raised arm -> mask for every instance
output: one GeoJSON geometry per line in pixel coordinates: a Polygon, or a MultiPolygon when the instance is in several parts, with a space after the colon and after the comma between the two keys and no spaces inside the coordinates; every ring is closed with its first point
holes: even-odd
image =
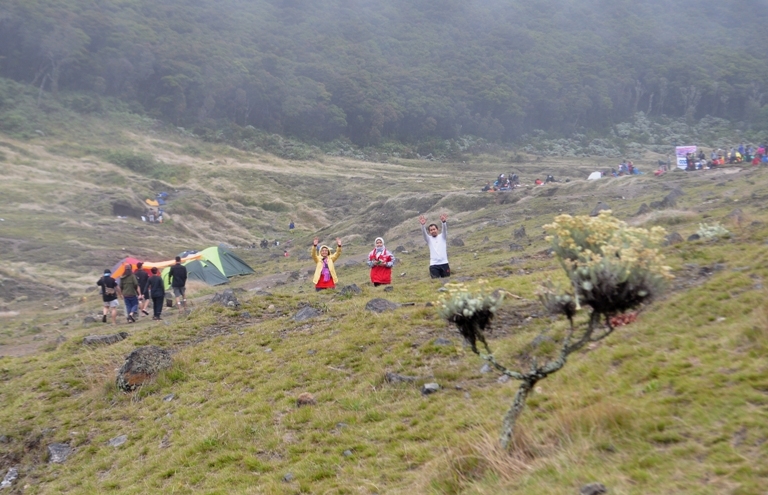
{"type": "Polygon", "coordinates": [[[426,222],[427,222],[426,218],[422,215],[420,215],[418,219],[421,225],[421,228],[422,232],[425,242],[429,243],[429,237],[426,226],[426,222]]]}
{"type": "Polygon", "coordinates": [[[342,250],[342,243],[340,238],[336,238],[337,246],[336,250],[334,252],[330,257],[330,259],[334,262],[340,257],[342,250]]]}
{"type": "Polygon", "coordinates": [[[317,247],[319,240],[319,238],[315,237],[317,238],[314,238],[310,253],[313,260],[316,263],[320,261],[320,258],[317,252],[317,247]]]}
{"type": "Polygon", "coordinates": [[[447,240],[447,215],[443,213],[440,217],[440,218],[442,225],[442,230],[441,234],[443,238],[443,239],[447,240]]]}

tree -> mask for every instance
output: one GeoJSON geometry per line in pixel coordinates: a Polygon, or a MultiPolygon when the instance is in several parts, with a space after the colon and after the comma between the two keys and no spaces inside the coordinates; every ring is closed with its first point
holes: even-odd
{"type": "Polygon", "coordinates": [[[603,211],[596,217],[561,215],[555,218],[555,222],[544,227],[549,231],[553,250],[570,281],[570,291],[557,290],[550,284],[541,289],[540,301],[551,314],[565,316],[569,323],[557,345],[558,352],[541,364],[534,356],[527,371],[515,371],[499,363],[490,348],[485,336],[504,297],[504,291],[489,292],[484,286],[478,291],[473,291],[461,284],[450,286],[447,296],[441,299],[438,309],[439,315],[456,326],[473,351],[503,374],[521,382],[511,405],[504,418],[500,438],[502,448],[509,448],[517,421],[524,408],[527,397],[532,393],[537,382],[562,369],[570,355],[592,342],[600,341],[614,332],[618,323],[615,318],[619,315],[648,303],[661,292],[672,275],[657,247],[665,235],[663,228],[655,227],[650,230],[630,227],[625,223],[611,216],[610,211],[603,211]],[[586,321],[576,321],[577,313],[584,307],[588,308],[586,321]],[[478,342],[483,346],[478,350],[478,342]]]}
{"type": "Polygon", "coordinates": [[[80,29],[67,25],[57,25],[52,32],[42,38],[40,45],[40,49],[45,61],[38,73],[38,77],[33,83],[42,77],[41,92],[44,87],[46,80],[50,81],[51,91],[54,97],[58,96],[59,79],[64,68],[75,60],[84,50],[89,41],[89,37],[80,29]]]}

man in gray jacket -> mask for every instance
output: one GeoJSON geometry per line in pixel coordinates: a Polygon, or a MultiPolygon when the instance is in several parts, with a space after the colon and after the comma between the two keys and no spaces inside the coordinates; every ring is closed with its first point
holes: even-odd
{"type": "Polygon", "coordinates": [[[424,238],[430,250],[430,263],[429,270],[431,278],[441,278],[450,277],[450,270],[447,253],[447,215],[441,214],[440,218],[442,226],[442,232],[439,232],[437,225],[433,223],[428,226],[426,224],[427,220],[422,214],[419,218],[419,220],[424,238]]]}

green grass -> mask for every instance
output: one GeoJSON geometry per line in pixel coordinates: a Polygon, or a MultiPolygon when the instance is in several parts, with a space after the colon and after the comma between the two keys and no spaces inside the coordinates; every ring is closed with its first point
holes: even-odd
{"type": "MultiPolygon", "coordinates": [[[[0,435],[6,435],[0,469],[18,464],[25,493],[576,493],[583,484],[599,480],[613,493],[765,493],[768,489],[768,378],[768,315],[765,304],[768,213],[762,199],[768,176],[762,168],[710,180],[710,174],[673,174],[661,179],[646,176],[572,183],[514,191],[514,203],[474,191],[508,167],[474,157],[472,166],[401,160],[401,164],[367,164],[329,158],[323,163],[293,163],[166,135],[143,138],[146,121],[122,113],[109,119],[98,137],[75,146],[72,136],[56,136],[33,148],[25,141],[2,135],[1,227],[0,309],[20,311],[21,316],[0,320],[0,352],[19,343],[46,344],[22,357],[0,359],[0,435]],[[472,282],[482,278],[524,299],[509,298],[490,342],[500,360],[513,365],[537,335],[560,336],[565,323],[544,317],[534,292],[544,280],[565,281],[556,260],[546,254],[542,226],[559,213],[587,214],[600,198],[620,217],[644,226],[661,225],[687,238],[703,222],[721,221],[734,235],[727,240],[686,242],[663,248],[677,276],[670,291],[607,340],[572,357],[565,369],[541,382],[529,400],[511,453],[500,452],[496,441],[503,416],[515,392],[516,382],[500,383],[495,373],[480,373],[482,363],[426,303],[438,299],[441,282],[427,279],[427,255],[416,221],[417,213],[449,213],[450,238],[462,238],[464,247],[448,247],[454,278],[472,282]],[[128,254],[164,260],[185,249],[227,242],[240,245],[264,238],[284,241],[279,248],[236,251],[257,269],[257,275],[233,280],[233,286],[259,286],[271,295],[237,293],[244,306],[236,310],[208,306],[201,298],[217,289],[196,288],[190,317],[168,314],[164,323],[131,326],[129,339],[109,347],[81,347],[82,336],[114,331],[100,323],[83,324],[83,316],[100,310],[99,297],[90,291],[100,270],[128,254]],[[160,160],[189,174],[168,209],[172,221],[154,228],[135,220],[117,220],[108,209],[112,199],[140,202],[166,183],[150,175],[160,160]],[[403,244],[389,300],[414,304],[380,316],[364,311],[366,301],[385,294],[369,285],[367,266],[344,264],[369,252],[372,234],[384,236],[390,249],[403,244]],[[314,291],[306,277],[312,263],[299,259],[315,234],[327,241],[344,236],[345,251],[337,267],[342,285],[356,283],[364,293],[346,298],[314,291]],[[173,349],[174,366],[134,393],[125,395],[114,388],[115,370],[130,351],[141,344],[173,349]],[[660,200],[671,185],[685,190],[675,209],[635,219],[640,203],[660,200]],[[63,466],[44,463],[46,444],[67,441],[77,450],[63,466]],[[300,323],[290,319],[305,302],[325,311],[318,318],[300,323]],[[261,276],[298,272],[299,279],[267,287],[261,276]],[[414,383],[389,385],[383,377],[387,371],[418,377],[414,383]],[[120,153],[117,165],[101,158],[111,134],[120,153]],[[314,395],[317,405],[298,408],[295,401],[303,391],[314,395]],[[422,397],[419,386],[434,380],[442,391],[422,397]],[[117,449],[106,443],[122,433],[129,439],[117,449]],[[736,207],[744,210],[741,222],[724,219],[736,207]],[[297,219],[297,233],[285,233],[288,220],[297,219]],[[528,236],[516,240],[512,233],[523,225],[528,236]],[[290,237],[290,258],[280,256],[290,237]],[[451,345],[436,345],[436,338],[450,339],[451,345]]],[[[565,160],[514,166],[525,178],[552,169],[575,177],[590,164],[565,160]]],[[[97,129],[93,117],[79,116],[89,129],[97,129]]]]}

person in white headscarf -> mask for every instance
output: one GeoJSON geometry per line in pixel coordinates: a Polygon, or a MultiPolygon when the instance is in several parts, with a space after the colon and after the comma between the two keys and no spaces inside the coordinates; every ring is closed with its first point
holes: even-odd
{"type": "Polygon", "coordinates": [[[367,263],[371,270],[370,274],[371,280],[374,286],[387,285],[391,284],[391,274],[395,259],[393,255],[385,248],[383,238],[377,236],[374,248],[369,254],[367,263]]]}

